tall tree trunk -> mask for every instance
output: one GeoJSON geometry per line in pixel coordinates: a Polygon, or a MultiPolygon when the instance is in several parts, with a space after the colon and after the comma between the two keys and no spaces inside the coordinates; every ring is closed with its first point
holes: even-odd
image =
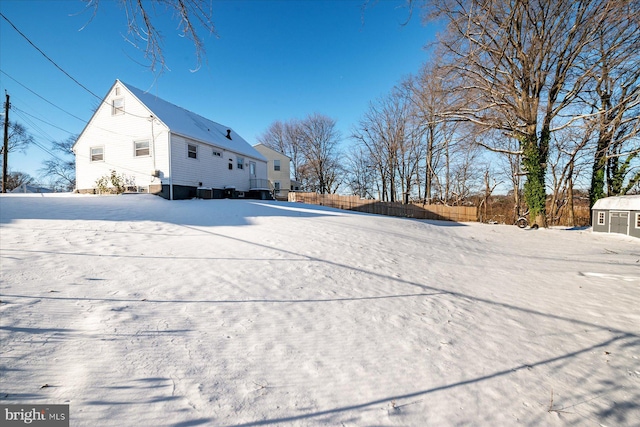
{"type": "MultiPolygon", "coordinates": [[[[541,227],[546,227],[546,204],[545,171],[546,162],[543,151],[538,147],[538,140],[534,131],[523,137],[522,142],[522,157],[523,165],[527,174],[524,186],[524,196],[528,207],[532,225],[536,224],[541,227]]],[[[541,136],[541,146],[544,142],[543,141],[544,136],[541,136]]]]}
{"type": "Polygon", "coordinates": [[[573,180],[574,166],[574,162],[575,161],[571,160],[569,168],[568,180],[567,185],[567,192],[568,214],[569,215],[568,222],[568,226],[575,227],[574,197],[573,199],[573,180]]]}

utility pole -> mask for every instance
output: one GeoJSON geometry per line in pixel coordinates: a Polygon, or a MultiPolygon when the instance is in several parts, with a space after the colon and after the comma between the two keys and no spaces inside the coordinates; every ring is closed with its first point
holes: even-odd
{"type": "Polygon", "coordinates": [[[3,149],[3,157],[2,180],[2,193],[6,193],[7,188],[7,179],[8,147],[8,138],[9,118],[9,114],[10,104],[9,100],[10,98],[9,94],[5,91],[6,98],[5,107],[4,134],[3,149]]]}

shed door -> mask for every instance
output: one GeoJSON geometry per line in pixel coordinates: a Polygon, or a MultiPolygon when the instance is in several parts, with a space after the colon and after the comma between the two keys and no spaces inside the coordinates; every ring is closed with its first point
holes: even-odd
{"type": "Polygon", "coordinates": [[[629,212],[610,212],[610,232],[617,233],[627,234],[628,232],[629,216],[629,212]]]}

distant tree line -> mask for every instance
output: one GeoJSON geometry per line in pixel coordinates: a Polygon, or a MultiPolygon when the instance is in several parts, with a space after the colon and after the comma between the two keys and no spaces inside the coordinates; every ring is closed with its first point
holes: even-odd
{"type": "Polygon", "coordinates": [[[463,204],[474,194],[488,198],[499,184],[510,187],[515,206],[527,206],[534,223],[544,227],[562,205],[572,209],[574,188],[588,189],[590,205],[602,197],[640,192],[640,3],[636,0],[540,0],[510,3],[499,0],[445,0],[434,2],[409,0],[407,4],[424,12],[424,20],[437,20],[447,25],[433,51],[433,60],[415,75],[402,79],[389,94],[373,101],[349,136],[351,143],[347,153],[337,153],[336,134],[325,151],[312,151],[314,138],[300,130],[319,114],[301,121],[275,122],[260,141],[289,155],[293,159],[295,177],[308,191],[335,192],[338,186],[355,195],[393,201],[416,199],[431,203],[463,204]]]}

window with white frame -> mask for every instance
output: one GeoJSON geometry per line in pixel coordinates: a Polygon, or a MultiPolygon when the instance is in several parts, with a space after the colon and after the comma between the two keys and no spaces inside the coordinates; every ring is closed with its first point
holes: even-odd
{"type": "Polygon", "coordinates": [[[95,162],[104,161],[104,147],[91,147],[90,150],[90,160],[91,162],[95,162]]]}
{"type": "Polygon", "coordinates": [[[635,227],[639,229],[640,229],[640,213],[636,213],[635,216],[635,227]]]}
{"type": "Polygon", "coordinates": [[[239,169],[243,169],[244,163],[244,158],[242,157],[237,157],[237,168],[239,169]]]}
{"type": "Polygon", "coordinates": [[[112,100],[112,115],[117,115],[124,114],[124,98],[117,98],[112,100]]]}
{"type": "Polygon", "coordinates": [[[213,149],[213,153],[212,151],[213,156],[218,157],[222,157],[222,152],[215,149],[213,149]]]}
{"type": "Polygon", "coordinates": [[[115,96],[120,96],[121,92],[121,90],[119,86],[116,86],[115,89],[115,96]]]}
{"type": "Polygon", "coordinates": [[[598,216],[597,223],[599,225],[604,225],[605,223],[605,212],[598,212],[598,216]]]}
{"type": "Polygon", "coordinates": [[[280,160],[274,160],[274,171],[280,171],[281,169],[280,160]]]}
{"type": "Polygon", "coordinates": [[[134,156],[136,157],[140,157],[149,156],[150,154],[150,147],[149,142],[150,141],[147,140],[143,141],[135,141],[134,144],[134,156]]]}
{"type": "Polygon", "coordinates": [[[187,144],[188,154],[188,158],[198,159],[197,158],[197,145],[191,144],[187,144]]]}

